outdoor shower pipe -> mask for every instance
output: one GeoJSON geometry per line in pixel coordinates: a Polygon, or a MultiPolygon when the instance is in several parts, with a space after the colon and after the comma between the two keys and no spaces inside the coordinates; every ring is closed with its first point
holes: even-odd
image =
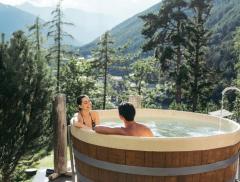
{"type": "Polygon", "coordinates": [[[230,87],[226,87],[222,92],[222,99],[221,103],[222,101],[221,106],[221,116],[222,118],[223,106],[223,101],[224,95],[227,91],[231,90],[235,90],[239,92],[240,92],[240,89],[236,88],[238,87],[232,86],[230,87]]]}

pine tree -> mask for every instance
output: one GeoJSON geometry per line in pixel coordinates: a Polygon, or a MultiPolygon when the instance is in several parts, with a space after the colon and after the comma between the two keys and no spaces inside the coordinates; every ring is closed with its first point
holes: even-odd
{"type": "Polygon", "coordinates": [[[235,69],[237,73],[237,78],[236,82],[239,87],[240,85],[240,71],[239,73],[240,69],[240,27],[238,27],[235,32],[234,37],[234,51],[236,56],[236,60],[235,69]]]}
{"type": "Polygon", "coordinates": [[[212,0],[192,0],[189,5],[191,11],[189,19],[190,20],[186,28],[188,33],[188,42],[187,47],[189,55],[188,62],[190,69],[190,75],[192,75],[189,80],[191,89],[190,92],[192,107],[192,111],[196,111],[197,107],[199,103],[200,96],[204,95],[205,89],[209,90],[212,83],[211,79],[213,75],[210,65],[207,62],[206,56],[208,44],[208,40],[210,39],[210,31],[206,27],[206,22],[209,16],[212,5],[211,4],[212,0]]]}
{"type": "Polygon", "coordinates": [[[12,181],[11,178],[16,167],[23,156],[27,153],[34,155],[36,151],[43,147],[48,141],[51,132],[50,115],[51,108],[50,107],[52,91],[52,82],[50,78],[50,74],[44,62],[36,60],[34,56],[35,52],[31,50],[26,37],[22,31],[19,31],[14,33],[12,38],[9,44],[1,44],[0,54],[3,55],[2,60],[4,67],[0,71],[1,75],[0,80],[0,140],[0,172],[2,175],[2,179],[0,181],[12,181]]]}
{"type": "Polygon", "coordinates": [[[148,58],[144,58],[146,59],[142,59],[138,60],[131,65],[131,71],[132,69],[130,76],[130,80],[134,83],[136,84],[137,91],[138,95],[141,95],[142,93],[142,86],[150,80],[149,77],[153,75],[154,68],[154,64],[153,60],[155,59],[148,58]]]}
{"type": "Polygon", "coordinates": [[[40,60],[41,56],[41,50],[43,39],[41,35],[41,30],[43,26],[40,22],[40,21],[39,17],[37,17],[34,24],[28,28],[29,32],[31,32],[30,37],[32,37],[33,41],[33,47],[36,51],[37,55],[36,53],[36,59],[39,60],[40,60]]]}
{"type": "Polygon", "coordinates": [[[112,46],[113,42],[109,32],[105,32],[101,37],[100,42],[98,42],[98,47],[95,51],[94,49],[94,58],[95,60],[93,64],[94,64],[94,67],[96,67],[98,71],[99,75],[103,75],[104,90],[103,99],[103,107],[101,108],[105,109],[106,107],[106,103],[107,89],[108,79],[107,79],[109,71],[109,67],[114,63],[113,55],[115,52],[112,46]]]}
{"type": "Polygon", "coordinates": [[[182,84],[185,71],[185,64],[183,61],[183,54],[185,46],[185,41],[186,36],[185,31],[185,24],[187,20],[187,16],[185,11],[187,8],[187,3],[183,0],[162,0],[162,6],[158,14],[151,13],[147,15],[141,16],[145,23],[142,33],[148,39],[147,43],[143,47],[144,52],[152,50],[155,50],[155,56],[160,63],[162,71],[166,74],[169,74],[169,78],[174,81],[175,85],[175,98],[177,103],[181,103],[182,95],[182,84]]]}
{"type": "Polygon", "coordinates": [[[50,48],[50,52],[49,57],[53,58],[51,59],[56,59],[57,63],[57,92],[60,92],[60,68],[61,64],[62,56],[64,52],[63,47],[63,41],[64,37],[69,37],[73,38],[71,35],[66,32],[64,32],[63,27],[65,25],[73,25],[72,23],[66,22],[63,21],[63,14],[61,4],[63,0],[59,0],[55,10],[54,10],[50,13],[53,15],[53,19],[45,24],[45,26],[49,26],[49,31],[47,35],[49,37],[53,38],[54,43],[53,47],[50,48]]]}

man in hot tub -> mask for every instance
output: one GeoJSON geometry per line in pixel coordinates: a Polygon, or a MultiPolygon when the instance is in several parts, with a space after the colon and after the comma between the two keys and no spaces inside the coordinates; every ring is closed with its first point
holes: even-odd
{"type": "Polygon", "coordinates": [[[134,120],[135,114],[136,112],[134,106],[130,103],[123,103],[118,107],[119,115],[120,119],[124,122],[125,127],[117,127],[111,128],[113,127],[99,126],[95,126],[94,129],[97,133],[106,134],[112,134],[130,136],[135,136],[152,137],[153,135],[152,131],[146,126],[135,121],[134,120]]]}

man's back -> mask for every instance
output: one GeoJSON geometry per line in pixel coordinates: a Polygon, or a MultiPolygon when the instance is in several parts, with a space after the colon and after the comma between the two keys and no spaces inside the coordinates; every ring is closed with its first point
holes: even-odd
{"type": "Polygon", "coordinates": [[[139,123],[133,122],[129,127],[123,128],[121,128],[125,131],[125,135],[132,136],[141,136],[152,137],[153,135],[150,129],[144,125],[139,123]]]}
{"type": "Polygon", "coordinates": [[[134,106],[130,103],[123,103],[118,107],[119,115],[120,119],[124,122],[125,127],[117,127],[113,128],[104,126],[97,126],[96,125],[95,130],[97,133],[108,134],[115,134],[129,136],[140,136],[151,137],[154,135],[148,127],[134,121],[135,114],[136,112],[134,106]]]}

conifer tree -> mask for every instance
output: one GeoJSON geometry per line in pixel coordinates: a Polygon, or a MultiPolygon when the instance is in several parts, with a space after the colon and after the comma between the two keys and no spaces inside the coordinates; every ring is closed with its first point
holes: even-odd
{"type": "Polygon", "coordinates": [[[211,4],[212,0],[192,0],[189,5],[189,9],[191,10],[191,16],[189,17],[189,21],[186,28],[187,29],[188,39],[187,49],[189,54],[188,62],[189,68],[190,73],[189,82],[191,89],[189,93],[191,98],[192,107],[192,111],[196,111],[199,101],[203,101],[204,97],[203,99],[198,98],[207,94],[203,94],[205,89],[210,90],[210,86],[214,84],[212,82],[213,74],[210,65],[206,60],[206,56],[208,49],[208,41],[210,38],[210,30],[206,27],[206,23],[209,16],[212,5],[211,4]]]}
{"type": "Polygon", "coordinates": [[[149,58],[145,58],[147,59],[140,59],[135,62],[131,65],[132,70],[130,78],[131,81],[136,84],[137,91],[138,95],[140,95],[142,94],[142,90],[143,82],[146,83],[148,82],[150,76],[153,75],[154,68],[154,64],[153,59],[149,58]]]}
{"type": "Polygon", "coordinates": [[[36,51],[37,55],[36,53],[36,58],[38,61],[41,57],[41,49],[42,41],[41,30],[43,26],[42,25],[40,22],[40,21],[39,17],[37,17],[34,24],[28,28],[29,32],[31,32],[30,37],[32,37],[33,41],[33,47],[36,51]]]}
{"type": "Polygon", "coordinates": [[[28,40],[22,31],[19,31],[14,33],[12,38],[9,44],[1,44],[0,55],[2,55],[3,68],[0,68],[0,117],[0,174],[2,174],[2,178],[0,181],[13,181],[12,176],[15,169],[21,159],[27,152],[33,155],[41,148],[45,145],[48,140],[51,133],[50,114],[51,109],[49,103],[51,103],[52,87],[52,83],[49,71],[43,61],[39,61],[35,59],[34,52],[30,48],[28,40]]]}
{"type": "Polygon", "coordinates": [[[66,25],[73,25],[72,23],[66,22],[63,21],[63,13],[62,9],[61,4],[63,0],[59,0],[57,5],[56,8],[50,13],[53,15],[53,19],[45,24],[47,26],[49,26],[49,31],[47,35],[49,37],[53,38],[54,44],[50,49],[50,53],[49,54],[50,58],[55,59],[56,59],[57,65],[57,92],[60,92],[60,69],[62,58],[64,52],[63,47],[63,43],[64,37],[69,37],[73,38],[72,36],[63,30],[63,26],[66,25]]]}
{"type": "Polygon", "coordinates": [[[240,86],[240,78],[239,80],[240,74],[240,27],[238,27],[235,32],[234,39],[234,51],[236,56],[236,60],[235,69],[237,73],[237,79],[236,81],[238,86],[240,86]]]}
{"type": "Polygon", "coordinates": [[[113,42],[111,36],[109,32],[105,32],[101,37],[100,42],[98,42],[98,47],[95,51],[94,49],[94,67],[96,67],[98,73],[103,76],[104,89],[103,98],[103,104],[102,108],[105,109],[106,105],[107,88],[108,80],[107,78],[108,76],[110,64],[111,66],[114,62],[113,54],[115,52],[112,46],[113,42]]]}
{"type": "Polygon", "coordinates": [[[175,83],[175,98],[177,103],[181,103],[182,95],[182,84],[185,72],[185,65],[183,57],[185,46],[186,39],[185,28],[185,24],[187,20],[187,16],[185,11],[187,8],[187,3],[183,0],[163,0],[161,9],[159,10],[158,14],[151,13],[140,17],[144,20],[144,28],[141,33],[148,39],[146,44],[142,47],[144,52],[152,50],[155,50],[155,56],[160,63],[162,71],[166,74],[168,74],[170,79],[175,83]]]}

